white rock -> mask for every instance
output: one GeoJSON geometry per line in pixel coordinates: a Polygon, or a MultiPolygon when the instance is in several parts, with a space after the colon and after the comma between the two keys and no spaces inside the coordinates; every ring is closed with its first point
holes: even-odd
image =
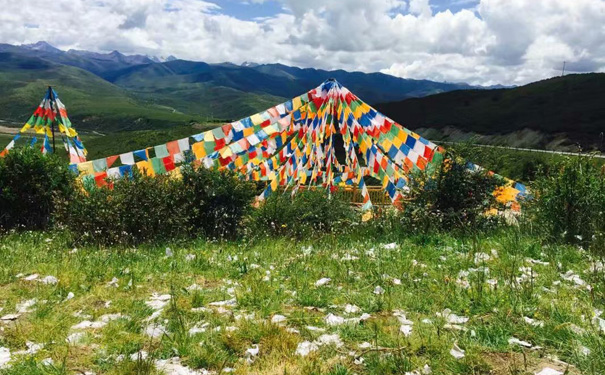
{"type": "Polygon", "coordinates": [[[154,293],[150,299],[151,300],[145,301],[146,305],[152,309],[152,310],[157,311],[161,310],[167,305],[171,298],[170,294],[157,295],[159,294],[154,293]]]}
{"type": "Polygon", "coordinates": [[[319,336],[317,340],[315,342],[318,346],[327,345],[334,345],[337,347],[342,347],[344,344],[338,334],[324,334],[320,336],[319,336]]]}
{"type": "Polygon", "coordinates": [[[327,325],[331,326],[335,326],[344,324],[345,323],[345,319],[342,317],[330,313],[325,317],[325,321],[327,325]]]}
{"type": "Polygon", "coordinates": [[[387,250],[393,250],[397,248],[397,244],[395,243],[391,243],[387,244],[383,244],[382,247],[387,250]]]}
{"type": "Polygon", "coordinates": [[[119,279],[117,277],[113,277],[111,281],[107,283],[107,286],[110,287],[118,288],[119,286],[119,282],[118,284],[119,279]]]}
{"type": "Polygon", "coordinates": [[[44,366],[52,366],[54,363],[53,359],[49,357],[42,360],[41,363],[44,366]]]}
{"type": "Polygon", "coordinates": [[[371,318],[371,315],[367,313],[363,313],[360,317],[359,320],[361,321],[365,321],[371,318]]]}
{"type": "Polygon", "coordinates": [[[561,274],[561,276],[564,280],[568,281],[572,281],[574,283],[579,286],[585,286],[587,285],[585,281],[581,279],[579,275],[575,274],[573,271],[569,270],[564,274],[561,274]]]}
{"type": "Polygon", "coordinates": [[[328,284],[331,280],[330,278],[321,278],[315,282],[315,286],[318,287],[324,286],[324,285],[328,284]]]}
{"type": "Polygon", "coordinates": [[[172,249],[168,247],[165,249],[165,253],[166,257],[172,257],[174,254],[172,250],[170,250],[172,249]]]}
{"type": "Polygon", "coordinates": [[[159,324],[153,324],[146,326],[143,333],[147,336],[151,337],[152,338],[158,338],[162,336],[167,333],[166,329],[163,325],[159,324]]]}
{"type": "Polygon", "coordinates": [[[17,304],[16,307],[18,313],[27,313],[32,311],[31,307],[32,307],[37,303],[37,299],[30,299],[17,304]]]}
{"type": "Polygon", "coordinates": [[[0,319],[2,321],[13,321],[19,318],[20,316],[20,314],[9,314],[2,316],[0,319]]]}
{"type": "Polygon", "coordinates": [[[460,316],[457,315],[452,313],[450,309],[446,309],[441,313],[436,313],[436,315],[445,318],[448,323],[453,324],[463,324],[467,322],[468,322],[469,318],[468,317],[460,316]]]}
{"type": "Polygon", "coordinates": [[[0,347],[0,369],[9,368],[8,364],[11,360],[11,354],[9,348],[4,347],[0,347]]]}
{"type": "Polygon", "coordinates": [[[64,301],[68,301],[74,298],[75,296],[73,292],[69,292],[64,301]]]}
{"type": "Polygon", "coordinates": [[[229,299],[231,300],[220,301],[209,303],[209,306],[220,307],[233,307],[237,305],[237,303],[236,299],[229,299]]]}
{"type": "Polygon", "coordinates": [[[553,369],[549,367],[545,367],[539,372],[535,374],[538,375],[563,375],[563,372],[553,369]]]}
{"type": "Polygon", "coordinates": [[[519,345],[524,347],[531,348],[533,345],[531,343],[524,341],[518,339],[514,337],[511,337],[508,341],[509,345],[519,345]]]}
{"type": "Polygon", "coordinates": [[[409,337],[412,333],[412,326],[410,325],[401,325],[400,327],[400,331],[405,337],[409,337]]]}
{"type": "Polygon", "coordinates": [[[461,325],[455,324],[451,324],[447,323],[442,327],[445,329],[462,331],[465,332],[469,330],[465,327],[461,325]]]}
{"type": "Polygon", "coordinates": [[[455,342],[453,346],[453,347],[450,351],[450,353],[454,358],[459,359],[464,358],[465,356],[465,351],[458,347],[458,346],[455,342]]]}
{"type": "Polygon", "coordinates": [[[359,350],[360,349],[368,349],[372,347],[372,346],[373,345],[368,342],[363,342],[358,345],[359,350]]]}
{"type": "Polygon", "coordinates": [[[527,317],[524,316],[523,318],[526,323],[537,327],[544,327],[544,322],[539,320],[537,320],[527,317]]]}
{"type": "Polygon", "coordinates": [[[245,355],[248,357],[254,357],[258,355],[259,353],[259,347],[256,343],[253,347],[246,350],[245,355]]]}
{"type": "Polygon", "coordinates": [[[44,345],[31,342],[27,341],[29,342],[26,342],[26,348],[27,346],[26,354],[34,354],[36,353],[44,347],[44,345]]]}
{"type": "Polygon", "coordinates": [[[537,260],[530,258],[526,258],[526,262],[527,261],[532,264],[542,265],[544,266],[548,266],[549,264],[549,262],[541,261],[542,260],[537,260]]]}
{"type": "Polygon", "coordinates": [[[414,322],[408,319],[407,319],[406,315],[403,311],[399,310],[395,310],[393,313],[394,316],[396,316],[400,323],[400,324],[404,325],[408,325],[410,326],[414,324],[414,322]]]}
{"type": "Polygon", "coordinates": [[[360,308],[359,307],[355,305],[347,304],[344,309],[344,312],[348,314],[358,313],[360,310],[360,308]]]}
{"type": "Polygon", "coordinates": [[[286,324],[284,323],[288,320],[287,319],[286,317],[282,315],[276,314],[271,318],[271,322],[272,324],[281,325],[286,324]]]}
{"type": "Polygon", "coordinates": [[[49,275],[40,280],[41,283],[49,285],[55,285],[58,283],[58,279],[54,276],[49,275]]]}
{"type": "Polygon", "coordinates": [[[306,326],[305,328],[310,331],[313,332],[325,332],[325,329],[313,326],[306,326]]]}
{"type": "Polygon", "coordinates": [[[490,255],[482,252],[478,252],[480,253],[475,253],[474,258],[474,263],[476,264],[481,263],[487,261],[491,259],[490,255]]]}
{"type": "Polygon", "coordinates": [[[379,295],[384,294],[385,290],[380,286],[376,286],[373,292],[374,294],[379,295]]]}
{"type": "Polygon", "coordinates": [[[196,255],[194,254],[187,254],[185,258],[186,261],[192,261],[196,259],[196,255]]]}
{"type": "Polygon", "coordinates": [[[86,335],[84,332],[76,332],[71,334],[66,338],[66,342],[73,345],[80,343],[82,340],[86,335]]]}
{"type": "Polygon", "coordinates": [[[394,278],[393,277],[392,282],[395,285],[401,285],[402,283],[400,279],[394,278]]]}
{"type": "Polygon", "coordinates": [[[314,352],[318,350],[318,346],[314,343],[308,341],[304,341],[300,343],[299,343],[295,352],[295,354],[304,357],[308,355],[312,352],[314,352]]]}
{"type": "Polygon", "coordinates": [[[193,335],[206,332],[207,329],[210,324],[211,323],[204,323],[201,325],[196,325],[188,330],[189,334],[189,335],[193,336],[193,335]]]}
{"type": "Polygon", "coordinates": [[[97,321],[93,322],[85,320],[71,327],[72,330],[81,330],[89,328],[96,329],[104,327],[107,323],[105,322],[99,322],[97,321]]]}
{"type": "Polygon", "coordinates": [[[142,350],[139,351],[130,355],[130,359],[133,361],[140,361],[145,360],[148,358],[148,354],[146,351],[142,350]]]}
{"type": "Polygon", "coordinates": [[[31,281],[35,280],[40,276],[37,274],[32,274],[28,276],[23,278],[23,279],[27,281],[31,281]]]}

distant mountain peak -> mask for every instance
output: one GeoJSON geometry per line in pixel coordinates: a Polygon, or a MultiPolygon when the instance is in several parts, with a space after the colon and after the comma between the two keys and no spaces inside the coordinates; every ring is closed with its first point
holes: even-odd
{"type": "Polygon", "coordinates": [[[168,62],[178,60],[178,58],[174,57],[176,56],[170,55],[166,58],[165,57],[165,62],[168,62]]]}
{"type": "Polygon", "coordinates": [[[242,67],[256,67],[260,65],[260,64],[252,62],[251,62],[246,61],[241,64],[242,67]]]}
{"type": "Polygon", "coordinates": [[[21,46],[31,50],[34,50],[47,52],[58,53],[62,52],[61,50],[53,46],[47,42],[45,41],[38,41],[38,42],[31,44],[24,44],[21,46]]]}

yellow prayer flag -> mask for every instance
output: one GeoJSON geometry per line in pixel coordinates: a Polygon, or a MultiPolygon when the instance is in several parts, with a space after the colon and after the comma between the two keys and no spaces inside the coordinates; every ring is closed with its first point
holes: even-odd
{"type": "Polygon", "coordinates": [[[192,145],[192,150],[197,159],[200,159],[207,155],[206,152],[204,145],[204,142],[197,142],[192,145]]]}
{"type": "Polygon", "coordinates": [[[92,161],[87,161],[89,162],[79,163],[77,166],[78,170],[83,174],[87,175],[91,175],[95,173],[94,168],[92,161]]]}
{"type": "Polygon", "coordinates": [[[294,110],[296,110],[302,106],[302,102],[300,97],[297,97],[292,100],[293,111],[294,110]]]}
{"type": "Polygon", "coordinates": [[[212,131],[208,131],[204,133],[204,142],[214,142],[214,137],[212,131]]]}
{"type": "Polygon", "coordinates": [[[153,169],[148,161],[140,161],[136,163],[137,167],[142,174],[145,174],[152,177],[156,174],[155,173],[153,170],[153,169]]]}
{"type": "Polygon", "coordinates": [[[264,121],[260,114],[257,113],[257,114],[251,116],[250,118],[251,122],[255,125],[259,125],[264,121]]]}

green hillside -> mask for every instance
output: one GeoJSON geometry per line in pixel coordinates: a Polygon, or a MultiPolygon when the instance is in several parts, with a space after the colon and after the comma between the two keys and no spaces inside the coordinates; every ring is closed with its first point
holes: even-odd
{"type": "Polygon", "coordinates": [[[561,143],[569,145],[579,143],[585,149],[600,147],[600,133],[605,131],[605,73],[592,73],[554,78],[511,89],[457,91],[420,98],[378,105],[377,109],[404,125],[412,129],[421,129],[426,136],[434,139],[440,135],[461,136],[465,132],[489,135],[490,139],[502,142],[514,142],[514,138],[528,138],[532,143],[523,146],[538,146],[543,147],[561,143]]]}
{"type": "Polygon", "coordinates": [[[153,91],[131,91],[113,84],[87,71],[74,67],[57,64],[38,58],[11,53],[0,53],[0,125],[21,126],[31,115],[41,100],[48,85],[55,87],[77,129],[84,133],[92,131],[103,133],[121,131],[168,128],[193,122],[198,123],[214,119],[224,120],[241,118],[285,100],[276,96],[247,93],[230,88],[208,85],[202,83],[163,85],[160,81],[153,91]]]}
{"type": "Polygon", "coordinates": [[[120,130],[138,129],[189,123],[191,121],[198,121],[199,117],[179,113],[171,108],[152,103],[146,103],[120,88],[88,72],[77,68],[55,64],[39,59],[25,58],[11,53],[0,53],[0,119],[12,125],[21,125],[29,118],[41,100],[48,85],[55,87],[62,101],[66,104],[70,117],[78,129],[85,131],[95,130],[101,132],[120,130]]]}

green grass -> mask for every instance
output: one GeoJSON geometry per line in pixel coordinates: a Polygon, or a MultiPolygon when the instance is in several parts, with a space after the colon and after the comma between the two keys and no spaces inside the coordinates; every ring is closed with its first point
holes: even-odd
{"type": "Polygon", "coordinates": [[[5,236],[0,247],[0,315],[16,312],[16,304],[32,299],[38,299],[31,312],[23,313],[15,322],[1,322],[0,345],[12,352],[11,368],[0,370],[0,374],[62,374],[92,371],[98,374],[154,374],[159,361],[177,357],[187,368],[217,371],[232,367],[237,374],[399,374],[429,365],[434,374],[532,374],[545,366],[563,369],[553,358],[570,363],[569,374],[598,374],[605,366],[604,337],[592,320],[595,309],[604,309],[605,287],[603,271],[590,272],[593,259],[585,252],[567,246],[543,246],[538,240],[518,235],[511,229],[497,235],[468,239],[439,236],[396,239],[396,250],[382,247],[393,239],[367,240],[349,236],[341,238],[326,237],[310,242],[270,239],[252,243],[210,243],[201,241],[134,248],[72,248],[65,235],[58,233],[29,233],[5,236]],[[85,320],[98,321],[106,314],[119,314],[124,317],[108,321],[103,327],[83,329],[84,335],[77,344],[69,344],[64,340],[78,330],[71,327],[85,320]],[[323,334],[337,334],[343,346],[323,345],[306,357],[294,354],[302,341],[315,342],[323,334]],[[459,330],[444,328],[445,319],[435,314],[449,308],[455,314],[470,318],[459,330]],[[146,304],[154,293],[171,295],[153,320],[148,321],[154,310],[146,304]],[[345,318],[358,318],[364,313],[371,315],[367,320],[330,326],[325,319],[330,314],[345,318]],[[411,336],[403,336],[395,310],[402,310],[413,323],[411,336]],[[50,285],[22,278],[33,273],[56,276],[59,284],[50,285]],[[562,279],[561,274],[572,270],[593,289],[562,279]],[[165,333],[151,339],[144,331],[153,322],[165,327],[165,333]],[[45,345],[37,353],[18,355],[28,341],[45,345]],[[507,342],[512,336],[529,342],[538,349],[525,349],[507,342]],[[455,359],[449,352],[455,342],[465,351],[465,358],[455,359]],[[524,274],[519,267],[531,267],[530,276],[519,283],[509,283],[524,274]],[[150,353],[147,360],[133,360],[129,357],[140,350],[150,353]],[[210,303],[235,299],[235,306],[217,307],[210,303]],[[525,323],[524,316],[545,322],[541,327],[525,323]],[[287,317],[283,325],[270,323],[276,314],[287,317]],[[359,311],[348,314],[343,310],[348,303],[359,307],[359,311]],[[468,288],[463,288],[460,274],[468,270],[468,288]],[[331,278],[328,284],[318,287],[314,285],[320,278],[331,278]],[[41,365],[44,358],[53,358],[53,367],[41,365]],[[257,356],[246,355],[247,349],[260,348],[257,356]],[[531,264],[528,258],[546,261],[547,265],[531,264]],[[188,330],[197,326],[206,330],[190,335],[188,330]],[[582,345],[592,350],[588,356],[580,353],[582,345]],[[374,294],[377,285],[384,289],[384,294],[374,294]],[[366,350],[358,347],[364,341],[370,345],[366,350]],[[487,280],[496,280],[496,288],[490,287],[487,280]],[[490,269],[484,273],[476,270],[481,267],[490,269]],[[118,286],[108,285],[114,277],[118,286]],[[166,257],[166,246],[173,255],[166,257]],[[75,297],[66,301],[70,291],[75,297]],[[487,260],[478,253],[491,255],[487,260]],[[584,333],[574,333],[578,326],[584,333]],[[314,326],[326,331],[310,330],[314,326]]]}

